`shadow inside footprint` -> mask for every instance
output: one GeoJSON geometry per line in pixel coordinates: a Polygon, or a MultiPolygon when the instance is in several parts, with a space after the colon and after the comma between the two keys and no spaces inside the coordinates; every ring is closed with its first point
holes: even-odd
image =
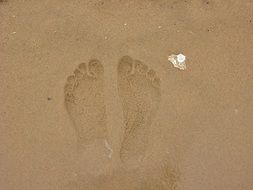
{"type": "Polygon", "coordinates": [[[161,97],[160,83],[160,79],[156,75],[155,70],[149,69],[147,65],[138,60],[133,60],[130,56],[125,56],[120,59],[118,66],[118,88],[123,110],[125,127],[124,138],[121,146],[120,155],[122,161],[126,163],[133,164],[141,160],[144,156],[148,145],[149,133],[152,122],[156,115],[157,110],[159,106],[161,97]]]}
{"type": "Polygon", "coordinates": [[[74,72],[74,75],[69,76],[65,85],[64,91],[65,97],[65,106],[68,113],[74,125],[78,139],[79,145],[92,143],[98,139],[102,139],[106,140],[107,133],[106,126],[106,113],[104,99],[104,70],[102,65],[97,59],[90,60],[88,64],[82,62],[74,72]]]}

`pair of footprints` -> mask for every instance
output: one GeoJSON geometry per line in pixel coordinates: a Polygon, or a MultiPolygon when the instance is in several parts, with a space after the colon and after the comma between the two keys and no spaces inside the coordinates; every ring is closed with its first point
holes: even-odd
{"type": "MultiPolygon", "coordinates": [[[[117,69],[118,75],[118,90],[122,106],[124,122],[124,135],[121,146],[120,153],[120,157],[122,161],[133,160],[137,160],[144,156],[148,145],[149,135],[151,124],[155,116],[161,100],[160,80],[156,75],[155,71],[149,68],[140,61],[132,59],[130,56],[124,56],[119,60],[117,69]]],[[[108,133],[106,125],[106,108],[104,98],[104,70],[102,65],[99,60],[93,59],[88,64],[84,63],[81,63],[71,76],[68,77],[64,90],[65,96],[65,106],[74,124],[78,139],[80,144],[92,143],[98,139],[102,139],[106,140],[108,137],[108,133]]]]}

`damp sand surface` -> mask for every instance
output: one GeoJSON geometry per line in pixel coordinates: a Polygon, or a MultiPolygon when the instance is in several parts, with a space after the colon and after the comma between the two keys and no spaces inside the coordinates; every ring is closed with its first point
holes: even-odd
{"type": "Polygon", "coordinates": [[[23,190],[37,189],[58,190],[185,190],[217,189],[224,190],[252,189],[252,163],[253,87],[253,53],[253,3],[249,0],[241,1],[237,0],[219,1],[215,0],[171,1],[161,0],[105,1],[101,0],[71,1],[60,0],[48,1],[35,1],[1,0],[0,5],[0,168],[1,175],[0,189],[23,190]],[[183,53],[186,57],[187,70],[178,70],[168,60],[168,55],[183,53]]]}

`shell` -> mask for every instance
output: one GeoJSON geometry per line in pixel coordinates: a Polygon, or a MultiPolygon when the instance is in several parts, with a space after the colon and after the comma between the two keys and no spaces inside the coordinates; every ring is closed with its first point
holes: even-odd
{"type": "Polygon", "coordinates": [[[172,63],[175,68],[177,68],[181,70],[185,70],[186,68],[186,56],[182,54],[178,54],[178,55],[173,54],[169,56],[168,55],[168,60],[172,63]]]}

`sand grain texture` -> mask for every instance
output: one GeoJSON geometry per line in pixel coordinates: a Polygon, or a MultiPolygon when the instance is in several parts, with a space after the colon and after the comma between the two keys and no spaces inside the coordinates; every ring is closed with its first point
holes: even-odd
{"type": "Polygon", "coordinates": [[[252,178],[253,169],[252,165],[253,83],[252,51],[253,47],[253,3],[249,0],[229,0],[225,1],[211,0],[93,0],[75,1],[55,0],[51,1],[23,0],[1,0],[0,6],[0,189],[8,190],[145,190],[224,190],[253,189],[252,178]],[[167,60],[168,55],[182,53],[187,57],[187,69],[183,71],[176,70],[167,60]]]}

